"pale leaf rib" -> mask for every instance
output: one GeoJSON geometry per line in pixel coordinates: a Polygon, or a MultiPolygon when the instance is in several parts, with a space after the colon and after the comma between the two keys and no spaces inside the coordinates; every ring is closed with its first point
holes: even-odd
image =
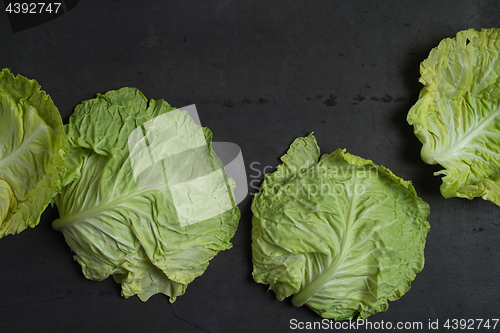
{"type": "Polygon", "coordinates": [[[27,183],[20,178],[19,179],[19,175],[14,174],[10,169],[2,169],[4,170],[0,170],[0,175],[2,175],[4,179],[8,178],[17,180],[16,181],[16,186],[24,188],[25,190],[29,190],[31,189],[27,183]]]}
{"type": "Polygon", "coordinates": [[[367,214],[383,205],[387,200],[387,195],[385,198],[376,204],[365,210],[361,216],[355,221],[354,222],[352,226],[354,228],[367,214]]]}
{"type": "Polygon", "coordinates": [[[439,162],[445,161],[453,156],[464,147],[468,145],[472,139],[478,136],[478,134],[482,132],[484,128],[488,126],[496,117],[500,116],[500,107],[499,107],[482,120],[479,123],[476,127],[471,129],[468,133],[463,136],[453,144],[446,149],[439,152],[435,154],[434,158],[439,162]]]}
{"type": "MultiPolygon", "coordinates": [[[[88,225],[101,233],[105,235],[117,243],[127,247],[131,249],[137,249],[139,245],[135,246],[132,244],[125,242],[123,237],[118,237],[115,233],[111,232],[106,229],[101,227],[99,224],[103,223],[102,222],[97,220],[97,218],[94,218],[94,219],[82,221],[82,223],[77,226],[73,228],[67,228],[67,230],[71,230],[71,232],[75,232],[72,230],[78,230],[80,227],[80,225],[88,225]]],[[[117,219],[113,217],[115,220],[117,219]]]]}
{"type": "Polygon", "coordinates": [[[91,208],[81,210],[72,214],[68,214],[63,217],[56,220],[52,223],[53,228],[59,230],[75,223],[77,223],[91,216],[99,214],[101,212],[106,210],[110,207],[114,207],[118,206],[127,201],[132,200],[137,197],[146,194],[151,191],[156,190],[160,191],[164,189],[164,186],[158,187],[153,187],[141,189],[136,189],[127,194],[121,196],[117,198],[100,203],[96,205],[91,205],[91,208]]]}
{"type": "MultiPolygon", "coordinates": [[[[336,284],[336,283],[341,280],[337,277],[344,275],[353,275],[353,271],[360,269],[369,269],[374,268],[378,269],[381,268],[377,265],[367,265],[369,264],[365,265],[359,266],[355,268],[338,270],[332,277],[332,279],[328,284],[332,285],[336,284]]],[[[347,268],[353,265],[351,264],[352,265],[347,265],[341,267],[343,268],[347,268]]],[[[362,261],[362,260],[359,261],[352,264],[357,264],[362,261]]]]}
{"type": "Polygon", "coordinates": [[[498,59],[498,57],[492,61],[492,62],[490,67],[481,80],[474,91],[471,93],[474,97],[480,91],[482,91],[483,86],[486,82],[488,77],[490,76],[493,71],[498,59]]]}
{"type": "Polygon", "coordinates": [[[374,248],[367,253],[367,254],[357,261],[350,263],[346,265],[342,265],[339,267],[346,268],[364,261],[367,258],[374,253],[374,252],[388,250],[385,248],[374,248]]]}
{"type": "MultiPolygon", "coordinates": [[[[2,152],[7,144],[8,144],[8,140],[11,136],[15,134],[14,131],[14,126],[15,125],[11,124],[11,128],[9,132],[5,134],[4,139],[0,147],[0,152],[2,152]]],[[[0,156],[0,158],[3,158],[3,156],[0,156]]],[[[13,138],[13,142],[15,139],[16,138],[13,138]]]]}
{"type": "Polygon", "coordinates": [[[4,168],[13,161],[17,159],[18,156],[23,154],[25,151],[29,151],[31,150],[29,146],[38,137],[39,133],[45,130],[46,132],[46,128],[44,124],[42,124],[36,128],[36,130],[31,133],[30,133],[27,138],[26,136],[22,143],[17,149],[13,149],[10,154],[7,155],[0,159],[0,168],[4,168]]]}
{"type": "Polygon", "coordinates": [[[340,250],[336,257],[327,269],[321,272],[314,281],[294,295],[291,302],[296,306],[301,306],[307,302],[315,293],[323,287],[323,286],[336,271],[343,262],[348,245],[348,239],[350,238],[350,234],[355,212],[358,197],[355,190],[354,190],[358,184],[357,174],[353,173],[352,191],[353,189],[349,207],[349,212],[347,218],[344,222],[344,231],[340,250]]]}

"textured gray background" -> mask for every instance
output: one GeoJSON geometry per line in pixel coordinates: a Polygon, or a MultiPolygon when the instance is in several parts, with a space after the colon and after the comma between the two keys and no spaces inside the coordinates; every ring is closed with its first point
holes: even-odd
{"type": "MultiPolygon", "coordinates": [[[[247,170],[251,193],[260,180],[259,174],[266,166],[275,167],[293,139],[314,131],[323,154],[341,148],[390,168],[396,175],[413,181],[418,193],[432,207],[429,219],[431,230],[427,239],[425,268],[417,277],[408,293],[399,300],[391,303],[388,311],[369,318],[373,322],[422,321],[426,326],[429,320],[496,318],[500,316],[499,264],[500,208],[481,199],[443,199],[439,192],[440,179],[431,175],[440,167],[424,165],[419,156],[420,145],[406,121],[406,113],[416,100],[422,86],[418,83],[419,64],[443,38],[452,37],[462,29],[500,27],[500,1],[494,1],[209,1],[111,1],[81,0],[75,8],[58,18],[30,29],[13,33],[5,12],[0,13],[0,67],[10,67],[13,73],[36,79],[54,100],[66,122],[76,104],[100,93],[126,86],[138,87],[148,98],[166,100],[176,107],[196,103],[202,124],[214,131],[214,140],[234,142],[242,148],[247,170]]],[[[251,275],[251,199],[250,195],[240,206],[242,214],[233,249],[219,254],[211,263],[206,273],[189,285],[186,294],[170,305],[164,295],[156,295],[144,304],[137,297],[126,299],[120,298],[120,288],[110,279],[100,282],[86,281],[60,233],[49,226],[57,216],[56,209],[47,209],[38,227],[0,240],[0,332],[288,332],[290,319],[318,322],[321,318],[307,308],[294,308],[289,301],[279,302],[264,286],[253,282],[251,275]]]]}

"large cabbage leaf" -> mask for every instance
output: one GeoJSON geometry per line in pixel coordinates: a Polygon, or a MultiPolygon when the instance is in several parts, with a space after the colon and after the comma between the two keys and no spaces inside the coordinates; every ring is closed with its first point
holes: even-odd
{"type": "Polygon", "coordinates": [[[231,248],[230,240],[235,232],[241,212],[232,200],[228,207],[207,213],[210,207],[221,203],[222,194],[230,194],[235,183],[223,178],[214,189],[216,178],[206,175],[210,172],[220,170],[221,162],[210,148],[212,132],[195,124],[191,118],[163,101],[148,101],[136,88],[121,88],[78,105],[66,128],[71,147],[67,157],[68,171],[65,178],[66,185],[55,199],[61,217],[52,224],[54,228],[61,231],[88,279],[102,280],[111,275],[122,285],[122,296],[138,295],[143,302],[156,293],[167,294],[172,302],[185,292],[187,284],[204,272],[212,258],[220,251],[231,248]],[[195,168],[200,158],[207,158],[210,171],[195,168]],[[178,135],[166,136],[172,140],[157,141],[162,138],[153,134],[163,134],[177,130],[178,135]],[[189,214],[200,217],[200,207],[204,208],[202,218],[189,220],[189,214]],[[202,142],[195,142],[201,138],[192,133],[201,133],[202,142]],[[197,153],[203,145],[205,155],[197,153]],[[160,157],[156,163],[152,163],[153,156],[160,157]],[[169,120],[161,122],[159,127],[157,119],[169,120]],[[151,130],[155,126],[160,132],[151,130]],[[168,183],[163,177],[167,173],[168,183]]]}
{"type": "Polygon", "coordinates": [[[436,48],[432,49],[427,59],[422,62],[420,68],[420,82],[425,85],[416,103],[410,110],[407,117],[409,124],[414,126],[414,132],[423,145],[421,152],[422,160],[429,164],[439,164],[445,168],[434,175],[445,175],[442,179],[441,192],[445,198],[454,197],[469,198],[480,197],[500,205],[500,29],[484,29],[479,32],[473,29],[458,32],[456,37],[442,40],[436,48]]]}
{"type": "Polygon", "coordinates": [[[399,298],[410,289],[410,284],[423,267],[425,239],[430,226],[426,220],[430,207],[418,197],[411,183],[398,178],[388,169],[339,149],[331,154],[321,156],[315,138],[312,134],[295,140],[275,172],[266,175],[259,193],[253,198],[252,209],[254,215],[252,223],[253,276],[256,282],[269,285],[280,301],[293,295],[292,302],[295,306],[306,305],[322,316],[339,320],[350,319],[358,315],[364,318],[388,308],[388,302],[399,298]]]}
{"type": "Polygon", "coordinates": [[[43,91],[35,80],[30,80],[20,75],[14,76],[9,69],[4,69],[0,74],[0,237],[10,234],[15,234],[38,224],[42,213],[61,186],[61,175],[65,170],[64,155],[68,148],[68,144],[64,131],[61,117],[51,98],[43,91]]]}

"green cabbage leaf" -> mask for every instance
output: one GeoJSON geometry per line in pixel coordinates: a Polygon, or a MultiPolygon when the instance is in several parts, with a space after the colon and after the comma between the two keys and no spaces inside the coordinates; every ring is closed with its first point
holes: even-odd
{"type": "Polygon", "coordinates": [[[34,227],[39,223],[41,215],[53,197],[61,189],[61,175],[66,169],[64,161],[64,155],[68,149],[68,144],[59,112],[52,100],[45,92],[40,90],[39,84],[34,80],[30,80],[20,75],[14,76],[9,69],[3,69],[0,74],[0,237],[21,232],[28,227],[34,227]]]}
{"type": "Polygon", "coordinates": [[[484,29],[479,32],[473,29],[458,32],[456,37],[442,40],[436,48],[432,49],[427,59],[422,62],[420,68],[420,81],[424,86],[416,103],[410,110],[407,117],[408,123],[414,126],[414,133],[423,144],[421,154],[423,161],[429,164],[440,164],[444,169],[434,174],[443,176],[440,191],[445,198],[456,197],[468,198],[481,197],[500,206],[500,29],[484,29]]]}
{"type": "Polygon", "coordinates": [[[299,306],[306,305],[323,317],[338,320],[351,319],[356,316],[363,318],[388,309],[388,301],[397,300],[410,289],[411,283],[424,266],[424,248],[429,225],[426,219],[429,214],[429,206],[418,197],[412,184],[397,177],[388,169],[339,149],[330,154],[321,155],[315,138],[312,134],[304,138],[296,138],[275,172],[266,175],[261,186],[261,191],[255,195],[252,205],[253,218],[252,227],[253,277],[256,282],[268,285],[280,301],[292,295],[292,305],[299,306]]]}
{"type": "Polygon", "coordinates": [[[221,176],[222,164],[211,148],[212,132],[199,126],[184,112],[177,110],[164,101],[147,100],[141,92],[134,88],[123,88],[102,94],[77,106],[66,127],[70,148],[66,158],[69,167],[64,180],[66,185],[54,200],[60,215],[51,225],[62,232],[86,278],[93,280],[102,280],[112,276],[122,287],[122,294],[125,298],[136,294],[143,302],[156,293],[168,294],[171,302],[184,293],[188,284],[205,271],[211,259],[220,251],[232,248],[230,241],[236,230],[241,212],[233,201],[222,203],[224,194],[231,199],[234,182],[221,176]],[[209,162],[199,168],[202,159],[209,162]]]}

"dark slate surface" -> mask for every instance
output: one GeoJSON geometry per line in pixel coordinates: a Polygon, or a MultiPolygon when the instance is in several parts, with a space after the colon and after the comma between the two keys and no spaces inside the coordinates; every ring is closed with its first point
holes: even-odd
{"type": "MultiPolygon", "coordinates": [[[[396,175],[413,181],[418,193],[431,207],[431,230],[427,239],[425,268],[417,277],[408,293],[399,300],[391,303],[388,311],[369,318],[372,323],[422,322],[425,329],[429,323],[438,321],[442,331],[446,319],[491,319],[500,317],[500,291],[498,287],[500,244],[500,208],[484,200],[444,199],[439,192],[440,179],[431,175],[440,168],[424,164],[419,157],[420,144],[406,121],[406,113],[416,100],[422,85],[418,84],[419,64],[442,38],[453,37],[460,29],[500,27],[500,1],[305,1],[244,2],[224,1],[115,1],[82,0],[63,15],[39,25],[14,32],[6,13],[0,13],[0,66],[11,68],[13,73],[36,79],[52,97],[66,122],[75,105],[100,93],[126,86],[138,87],[148,98],[166,100],[174,106],[196,104],[202,123],[214,132],[214,140],[234,142],[242,148],[251,192],[255,192],[263,170],[273,169],[294,138],[314,132],[323,154],[341,148],[390,168],[396,175]]],[[[110,279],[100,282],[86,281],[60,233],[49,225],[58,215],[56,209],[47,208],[38,227],[0,239],[0,332],[7,332],[281,332],[293,331],[290,321],[318,323],[322,320],[308,308],[294,308],[289,301],[279,302],[265,286],[254,283],[251,276],[251,195],[239,205],[243,214],[231,250],[219,254],[211,263],[206,273],[189,285],[186,294],[171,305],[164,295],[156,295],[145,304],[135,297],[126,300],[120,297],[120,288],[110,279]]],[[[70,9],[76,1],[67,1],[70,9]]]]}

